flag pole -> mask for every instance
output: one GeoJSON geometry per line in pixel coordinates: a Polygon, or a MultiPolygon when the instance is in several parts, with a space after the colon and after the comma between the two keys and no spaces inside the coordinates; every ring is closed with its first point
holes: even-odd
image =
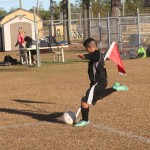
{"type": "Polygon", "coordinates": [[[104,62],[105,61],[111,52],[114,46],[115,42],[113,41],[105,56],[104,58],[104,62]]]}

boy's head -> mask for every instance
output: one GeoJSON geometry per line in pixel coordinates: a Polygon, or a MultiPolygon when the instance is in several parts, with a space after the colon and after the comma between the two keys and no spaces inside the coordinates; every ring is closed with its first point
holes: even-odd
{"type": "Polygon", "coordinates": [[[85,40],[83,44],[83,45],[89,53],[91,53],[99,48],[97,48],[97,43],[93,38],[89,38],[85,40]]]}

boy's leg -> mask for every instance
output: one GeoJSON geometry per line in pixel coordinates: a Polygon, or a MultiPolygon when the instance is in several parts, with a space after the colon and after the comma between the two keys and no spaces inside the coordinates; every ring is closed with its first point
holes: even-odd
{"type": "Polygon", "coordinates": [[[86,103],[82,101],[81,104],[81,110],[82,120],[80,121],[76,124],[74,126],[78,127],[81,126],[85,126],[90,124],[90,122],[88,118],[89,112],[89,105],[86,103]]]}
{"type": "Polygon", "coordinates": [[[94,101],[95,102],[95,104],[98,99],[98,96],[99,98],[101,92],[106,88],[107,84],[107,82],[103,84],[101,84],[97,83],[90,86],[90,87],[87,91],[85,96],[82,98],[81,104],[81,108],[82,120],[78,123],[74,125],[77,126],[84,126],[89,124],[90,123],[88,118],[89,110],[89,106],[91,103],[92,105],[94,101]]]}
{"type": "Polygon", "coordinates": [[[89,113],[89,105],[87,108],[83,108],[81,105],[81,108],[82,120],[87,121],[90,119],[88,117],[89,113]]]}

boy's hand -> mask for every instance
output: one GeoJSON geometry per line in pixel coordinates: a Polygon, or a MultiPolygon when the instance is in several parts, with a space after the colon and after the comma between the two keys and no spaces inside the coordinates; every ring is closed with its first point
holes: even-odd
{"type": "Polygon", "coordinates": [[[85,58],[84,54],[77,54],[78,57],[84,59],[85,58]]]}

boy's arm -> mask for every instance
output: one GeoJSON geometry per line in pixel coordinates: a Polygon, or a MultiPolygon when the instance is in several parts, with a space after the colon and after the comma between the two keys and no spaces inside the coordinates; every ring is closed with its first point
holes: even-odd
{"type": "Polygon", "coordinates": [[[84,53],[84,58],[87,59],[97,62],[98,62],[100,58],[100,54],[97,52],[93,52],[95,53],[85,54],[84,53]]]}
{"type": "Polygon", "coordinates": [[[85,54],[77,54],[78,57],[84,59],[85,59],[85,54]]]}
{"type": "Polygon", "coordinates": [[[99,61],[101,55],[101,59],[103,57],[101,52],[100,54],[97,50],[96,52],[87,54],[77,54],[78,57],[83,59],[87,59],[97,62],[99,61]]]}

